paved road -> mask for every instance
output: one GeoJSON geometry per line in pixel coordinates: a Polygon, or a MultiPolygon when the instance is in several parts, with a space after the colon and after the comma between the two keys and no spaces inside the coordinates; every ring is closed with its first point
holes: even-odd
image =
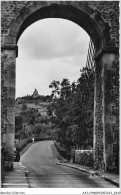
{"type": "Polygon", "coordinates": [[[43,142],[34,143],[21,157],[21,162],[29,169],[28,180],[30,189],[31,188],[115,188],[115,186],[99,178],[92,177],[88,174],[68,167],[64,167],[62,166],[56,165],[57,160],[53,153],[51,149],[51,145],[53,144],[53,141],[41,141],[43,142]]]}

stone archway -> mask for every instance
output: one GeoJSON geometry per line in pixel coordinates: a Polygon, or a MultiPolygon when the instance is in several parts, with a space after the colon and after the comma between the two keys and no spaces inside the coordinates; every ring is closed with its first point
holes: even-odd
{"type": "Polygon", "coordinates": [[[88,33],[92,40],[94,44],[96,53],[95,54],[95,62],[96,66],[95,75],[95,96],[94,100],[95,104],[94,113],[94,164],[95,168],[100,169],[105,169],[108,165],[108,157],[112,158],[112,150],[108,149],[108,146],[112,147],[113,141],[108,145],[107,133],[106,129],[110,132],[113,123],[117,130],[119,126],[115,124],[118,122],[118,117],[113,115],[110,110],[112,103],[115,103],[115,100],[109,100],[109,95],[112,90],[107,88],[107,80],[109,72],[113,73],[115,76],[116,68],[118,65],[118,43],[119,45],[118,31],[119,27],[117,22],[116,22],[119,18],[119,13],[118,15],[119,7],[118,2],[90,2],[76,1],[78,2],[70,1],[33,1],[27,2],[21,1],[23,2],[2,2],[2,70],[2,128],[3,140],[7,145],[7,149],[9,154],[8,159],[9,164],[13,163],[13,147],[14,143],[15,123],[14,109],[15,103],[15,75],[16,57],[18,53],[17,41],[23,32],[28,26],[37,21],[44,18],[61,18],[70,20],[74,22],[84,29],[88,33]],[[116,26],[115,32],[113,29],[114,25],[111,16],[112,13],[115,16],[116,20],[115,22],[116,26]],[[111,116],[114,120],[109,120],[111,116]],[[7,16],[5,15],[7,10],[7,16]],[[116,8],[117,13],[115,11],[116,8]]]}

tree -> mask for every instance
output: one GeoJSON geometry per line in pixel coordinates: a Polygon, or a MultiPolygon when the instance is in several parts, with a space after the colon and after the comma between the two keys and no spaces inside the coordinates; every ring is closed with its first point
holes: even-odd
{"type": "Polygon", "coordinates": [[[49,88],[54,88],[54,90],[52,92],[51,96],[54,98],[56,98],[58,94],[59,96],[60,92],[59,90],[60,88],[60,81],[56,81],[54,80],[49,86],[49,88]]]}
{"type": "Polygon", "coordinates": [[[61,90],[60,94],[62,94],[59,96],[65,100],[66,98],[70,96],[71,92],[71,88],[70,81],[68,79],[64,78],[61,83],[61,90]]]}
{"type": "Polygon", "coordinates": [[[48,106],[47,107],[47,114],[49,117],[53,117],[53,109],[51,105],[50,105],[48,106]]]}
{"type": "Polygon", "coordinates": [[[34,125],[33,134],[39,134],[39,136],[42,130],[42,124],[36,124],[34,125]]]}
{"type": "Polygon", "coordinates": [[[22,104],[21,110],[23,110],[21,111],[27,110],[27,105],[26,104],[22,104]]]}
{"type": "MultiPolygon", "coordinates": [[[[63,147],[67,147],[69,151],[73,145],[77,148],[82,148],[80,147],[87,148],[90,144],[92,147],[93,139],[93,128],[94,96],[94,69],[83,68],[81,71],[81,74],[79,79],[71,84],[69,80],[65,78],[60,82],[60,92],[59,90],[60,95],[53,104],[52,103],[49,109],[49,111],[55,110],[54,111],[54,120],[51,120],[52,123],[54,123],[56,128],[59,129],[56,134],[59,134],[56,137],[59,141],[62,146],[63,144],[63,147]],[[77,127],[74,129],[75,125],[77,127]]],[[[50,115],[52,115],[52,112],[50,112],[50,115]]]]}
{"type": "Polygon", "coordinates": [[[34,123],[43,123],[47,124],[49,121],[47,116],[38,116],[40,117],[36,117],[34,123]]]}

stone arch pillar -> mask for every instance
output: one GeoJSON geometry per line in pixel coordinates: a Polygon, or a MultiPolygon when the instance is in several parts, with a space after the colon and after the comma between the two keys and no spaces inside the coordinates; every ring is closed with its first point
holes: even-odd
{"type": "MultiPolygon", "coordinates": [[[[97,169],[101,169],[106,170],[110,167],[111,168],[113,168],[114,159],[113,158],[113,142],[112,125],[116,126],[116,122],[118,118],[111,111],[111,105],[117,105],[116,98],[117,97],[113,98],[115,93],[113,90],[113,80],[116,76],[116,71],[120,70],[118,66],[119,62],[119,49],[116,47],[110,47],[106,48],[103,48],[100,53],[96,56],[95,57],[95,85],[94,104],[95,106],[94,111],[94,137],[93,141],[94,151],[94,168],[97,169]],[[110,85],[111,87],[108,86],[110,85]]],[[[118,126],[119,122],[117,125],[117,129],[118,131],[118,126]]]]}
{"type": "Polygon", "coordinates": [[[2,83],[2,113],[4,113],[4,116],[2,116],[2,130],[3,128],[2,135],[2,142],[7,144],[6,145],[7,159],[6,157],[7,166],[11,169],[13,169],[13,156],[15,129],[15,88],[15,82],[16,78],[15,77],[16,73],[15,72],[16,68],[16,63],[17,47],[3,47],[2,50],[1,55],[2,53],[2,59],[1,64],[2,62],[2,69],[5,71],[2,71],[3,82],[2,83]]]}

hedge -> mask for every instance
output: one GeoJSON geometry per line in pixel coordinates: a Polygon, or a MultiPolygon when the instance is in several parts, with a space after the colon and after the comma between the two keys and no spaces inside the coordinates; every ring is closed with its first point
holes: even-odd
{"type": "MultiPolygon", "coordinates": [[[[34,137],[34,141],[37,142],[38,141],[51,140],[51,137],[49,136],[45,137],[47,136],[43,137],[34,137]]],[[[32,142],[32,138],[29,138],[28,143],[32,142]]]]}
{"type": "Polygon", "coordinates": [[[22,142],[18,143],[18,147],[20,151],[24,148],[22,147],[25,147],[26,146],[28,142],[28,138],[22,140],[20,141],[22,142]]]}
{"type": "Polygon", "coordinates": [[[71,159],[71,154],[66,151],[66,149],[62,148],[60,145],[60,143],[54,141],[54,145],[57,149],[61,156],[67,159],[71,159]]]}

